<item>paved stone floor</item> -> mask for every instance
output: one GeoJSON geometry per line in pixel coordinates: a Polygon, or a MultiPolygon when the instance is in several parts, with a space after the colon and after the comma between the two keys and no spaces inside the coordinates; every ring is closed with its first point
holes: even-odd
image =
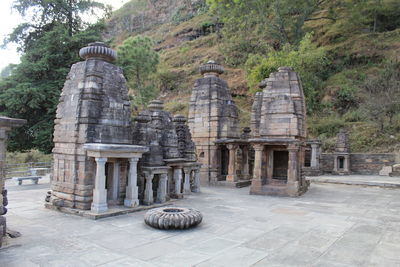
{"type": "Polygon", "coordinates": [[[314,182],[323,183],[330,183],[343,184],[354,185],[375,186],[396,188],[400,188],[400,177],[381,176],[377,175],[348,175],[344,176],[332,175],[323,175],[321,176],[308,177],[308,179],[314,182]]]}
{"type": "Polygon", "coordinates": [[[181,206],[198,208],[204,215],[204,222],[195,229],[184,231],[163,231],[150,228],[143,223],[144,212],[103,219],[95,221],[72,215],[64,214],[43,208],[43,201],[48,184],[15,186],[9,183],[9,206],[8,223],[11,228],[22,233],[22,237],[15,239],[8,239],[8,245],[0,251],[0,266],[149,266],[365,266],[400,266],[400,189],[323,184],[313,184],[307,194],[298,198],[289,198],[247,195],[249,188],[234,189],[226,188],[202,188],[202,193],[190,196],[176,203],[181,206]]]}

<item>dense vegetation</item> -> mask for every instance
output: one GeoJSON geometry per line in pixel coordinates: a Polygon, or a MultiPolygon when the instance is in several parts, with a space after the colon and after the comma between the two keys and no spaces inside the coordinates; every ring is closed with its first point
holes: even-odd
{"type": "Polygon", "coordinates": [[[0,112],[4,115],[25,119],[29,122],[23,127],[12,132],[10,137],[9,150],[18,150],[23,151],[35,148],[49,154],[53,146],[52,137],[56,108],[62,88],[71,65],[79,60],[78,53],[79,49],[88,43],[98,40],[104,25],[100,22],[93,25],[86,24],[81,17],[83,13],[99,10],[105,11],[106,7],[99,3],[87,0],[71,1],[41,1],[19,0],[14,2],[13,8],[23,16],[29,17],[30,23],[24,23],[16,27],[4,42],[16,42],[19,46],[19,50],[23,53],[20,64],[9,67],[8,76],[0,80],[0,112]]]}
{"type": "Polygon", "coordinates": [[[132,88],[133,94],[132,100],[134,107],[145,107],[149,101],[157,97],[158,91],[154,83],[154,79],[149,79],[153,74],[157,72],[157,66],[159,62],[159,55],[153,50],[153,41],[147,37],[135,36],[137,37],[130,37],[125,40],[122,45],[118,47],[118,63],[123,69],[128,82],[129,87],[132,88]]]}
{"type": "Polygon", "coordinates": [[[198,66],[211,58],[225,65],[228,72],[222,77],[228,81],[240,112],[242,126],[248,126],[252,99],[259,82],[280,66],[286,65],[292,67],[301,74],[307,101],[309,138],[321,138],[327,151],[333,147],[336,133],[342,128],[349,130],[352,150],[360,152],[388,152],[400,149],[400,65],[398,56],[400,51],[400,2],[396,0],[204,0],[191,1],[173,0],[181,5],[157,8],[157,0],[133,0],[114,13],[104,26],[101,22],[90,26],[81,21],[82,14],[97,8],[104,11],[105,7],[91,1],[44,1],[18,0],[15,8],[24,15],[32,6],[40,10],[32,25],[20,25],[9,37],[8,41],[17,42],[24,54],[19,65],[9,67],[2,72],[0,76],[9,76],[0,82],[0,112],[6,115],[28,119],[28,125],[12,134],[10,149],[21,150],[37,148],[48,153],[52,148],[51,136],[56,105],[65,77],[71,64],[78,61],[77,50],[85,44],[98,39],[101,31],[117,49],[120,55],[119,64],[123,67],[130,86],[134,106],[140,108],[157,95],[166,101],[166,108],[175,113],[186,113],[194,78],[198,78],[198,66]],[[45,3],[52,3],[51,8],[45,3]]]}
{"type": "MultiPolygon", "coordinates": [[[[228,73],[223,76],[229,82],[236,102],[240,108],[243,126],[249,123],[250,109],[254,93],[258,90],[258,83],[279,67],[285,65],[292,67],[301,74],[307,102],[309,133],[310,138],[319,138],[323,141],[325,150],[332,150],[335,140],[335,136],[342,127],[350,131],[352,150],[358,152],[387,152],[400,149],[399,62],[398,54],[400,47],[400,2],[395,0],[294,0],[206,0],[209,9],[191,18],[174,19],[169,23],[154,26],[146,31],[125,31],[124,36],[141,34],[148,36],[157,41],[156,50],[160,52],[160,65],[165,72],[152,78],[158,81],[162,78],[165,86],[159,86],[160,94],[167,102],[167,108],[173,112],[187,112],[187,105],[179,100],[183,98],[189,100],[190,90],[194,80],[198,75],[197,69],[200,64],[211,58],[219,61],[227,67],[228,73]]],[[[139,3],[143,6],[146,1],[132,0],[130,6],[139,3]]]]}

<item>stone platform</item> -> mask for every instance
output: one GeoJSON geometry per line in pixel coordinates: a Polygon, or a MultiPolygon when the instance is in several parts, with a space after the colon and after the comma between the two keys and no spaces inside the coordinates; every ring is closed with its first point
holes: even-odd
{"type": "Polygon", "coordinates": [[[153,229],[143,222],[145,211],[97,220],[89,220],[85,218],[57,212],[44,208],[44,197],[49,185],[42,182],[38,185],[17,186],[11,181],[6,181],[9,192],[9,210],[6,216],[12,230],[18,231],[23,235],[15,239],[6,239],[4,248],[0,249],[0,266],[137,266],[217,266],[325,266],[400,266],[400,190],[375,187],[364,187],[333,184],[311,184],[308,192],[297,198],[248,195],[249,188],[203,187],[201,194],[193,194],[175,203],[181,207],[191,207],[200,211],[204,216],[203,222],[194,229],[182,231],[166,231],[153,229]]]}
{"type": "Polygon", "coordinates": [[[377,175],[339,175],[341,176],[333,175],[322,175],[324,176],[306,177],[313,183],[319,183],[342,184],[347,185],[368,186],[372,186],[388,188],[400,188],[400,177],[379,176],[377,175]]]}
{"type": "Polygon", "coordinates": [[[247,187],[251,185],[251,179],[247,179],[249,180],[240,180],[235,182],[225,181],[217,181],[216,185],[219,186],[221,186],[233,188],[238,188],[247,187]]]}
{"type": "Polygon", "coordinates": [[[113,206],[109,207],[107,211],[100,213],[95,213],[90,210],[86,210],[76,209],[65,207],[57,207],[52,205],[48,203],[45,204],[45,207],[52,210],[64,212],[64,213],[76,215],[95,220],[103,218],[111,217],[141,211],[170,205],[175,202],[175,200],[171,200],[163,203],[146,206],[141,205],[133,208],[128,208],[121,205],[119,206],[113,206]]]}

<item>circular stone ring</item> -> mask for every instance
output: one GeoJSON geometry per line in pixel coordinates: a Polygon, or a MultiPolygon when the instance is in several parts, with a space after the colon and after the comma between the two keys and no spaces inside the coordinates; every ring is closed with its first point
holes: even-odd
{"type": "Polygon", "coordinates": [[[162,229],[186,229],[198,225],[202,220],[202,214],[198,211],[194,209],[189,208],[167,207],[162,208],[157,208],[149,210],[145,215],[144,219],[146,224],[155,228],[162,229]]]}

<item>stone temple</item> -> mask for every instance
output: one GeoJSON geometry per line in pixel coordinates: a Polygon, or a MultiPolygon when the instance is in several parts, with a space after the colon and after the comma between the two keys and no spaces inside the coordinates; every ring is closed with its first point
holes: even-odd
{"type": "Polygon", "coordinates": [[[315,174],[319,173],[319,165],[320,143],[316,140],[307,142],[305,101],[301,82],[298,74],[288,67],[281,67],[267,79],[261,82],[260,87],[264,90],[255,95],[255,100],[252,107],[251,128],[246,127],[239,131],[238,109],[234,103],[227,83],[218,76],[224,72],[223,67],[212,61],[200,66],[200,72],[204,77],[197,80],[193,88],[189,110],[189,127],[192,133],[198,158],[202,164],[201,175],[203,183],[218,184],[239,187],[251,185],[250,194],[297,196],[306,192],[309,184],[305,179],[303,171],[305,164],[305,150],[309,151],[309,172],[315,174]]]}
{"type": "Polygon", "coordinates": [[[201,66],[200,71],[203,76],[195,82],[192,92],[189,108],[189,113],[188,124],[193,137],[193,141],[195,142],[198,159],[202,165],[201,172],[201,181],[214,183],[221,179],[221,175],[226,176],[223,165],[224,161],[221,162],[221,156],[224,152],[218,146],[215,142],[220,139],[239,139],[240,135],[239,126],[238,110],[233,101],[227,82],[219,77],[224,72],[224,68],[213,61],[209,61],[208,63],[201,66]]]}
{"type": "Polygon", "coordinates": [[[341,129],[337,135],[337,137],[334,155],[334,166],[333,173],[341,175],[349,174],[350,162],[350,150],[348,133],[345,130],[341,129]]]}
{"type": "Polygon", "coordinates": [[[182,192],[199,191],[198,172],[199,166],[196,162],[193,144],[185,123],[185,118],[179,117],[173,119],[170,114],[162,110],[162,102],[153,101],[148,110],[141,113],[133,124],[131,120],[131,110],[126,82],[121,69],[112,63],[116,58],[116,52],[102,43],[93,43],[80,50],[80,56],[86,61],[78,62],[72,66],[62,91],[55,121],[54,140],[55,146],[53,150],[54,164],[51,186],[51,195],[46,206],[68,212],[74,209],[88,210],[92,213],[112,212],[111,207],[135,208],[139,205],[151,205],[155,202],[162,203],[173,197],[182,197],[182,192]]]}
{"type": "Polygon", "coordinates": [[[302,85],[298,74],[288,67],[280,67],[277,72],[271,73],[270,77],[261,82],[260,86],[263,90],[262,94],[257,92],[252,109],[252,116],[251,120],[252,136],[249,140],[255,149],[253,178],[250,191],[251,194],[281,195],[288,196],[295,196],[300,195],[307,191],[309,183],[305,178],[302,172],[302,167],[304,166],[305,150],[305,143],[307,135],[306,128],[306,115],[305,102],[302,85]]]}

